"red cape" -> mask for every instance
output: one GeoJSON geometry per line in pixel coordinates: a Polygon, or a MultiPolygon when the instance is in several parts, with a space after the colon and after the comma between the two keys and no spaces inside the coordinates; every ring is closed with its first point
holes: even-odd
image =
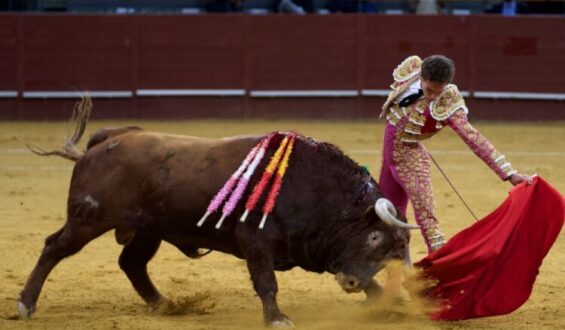
{"type": "Polygon", "coordinates": [[[440,283],[431,290],[432,297],[442,300],[442,310],[431,315],[432,319],[441,320],[460,320],[472,318],[507,314],[518,308],[528,299],[543,259],[557,237],[565,221],[565,199],[560,193],[540,178],[536,177],[531,185],[521,184],[511,190],[508,198],[492,213],[456,235],[443,247],[415,264],[423,269],[426,276],[437,279],[440,283]]]}

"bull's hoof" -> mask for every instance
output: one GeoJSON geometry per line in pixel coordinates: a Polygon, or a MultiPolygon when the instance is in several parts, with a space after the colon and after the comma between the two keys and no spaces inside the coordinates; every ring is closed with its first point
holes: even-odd
{"type": "Polygon", "coordinates": [[[285,315],[281,315],[278,319],[271,321],[266,325],[269,327],[274,328],[293,329],[295,328],[293,322],[286,316],[285,315]]]}
{"type": "Polygon", "coordinates": [[[150,313],[158,315],[166,315],[167,313],[173,305],[173,303],[167,299],[162,297],[154,303],[150,303],[147,305],[150,313]]]}
{"type": "Polygon", "coordinates": [[[31,317],[35,309],[34,307],[28,308],[25,304],[20,301],[18,303],[18,311],[20,319],[22,319],[26,320],[31,319],[31,317]]]}

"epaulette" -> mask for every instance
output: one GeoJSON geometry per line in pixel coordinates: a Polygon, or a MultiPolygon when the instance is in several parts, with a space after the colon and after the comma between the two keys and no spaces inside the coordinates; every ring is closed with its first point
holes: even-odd
{"type": "Polygon", "coordinates": [[[465,102],[456,85],[452,84],[448,84],[445,88],[443,92],[440,96],[437,101],[433,102],[431,109],[431,115],[435,120],[440,121],[446,120],[448,118],[456,111],[462,108],[467,115],[468,111],[465,102]]]}
{"type": "Polygon", "coordinates": [[[414,55],[405,59],[401,64],[397,66],[393,72],[393,78],[396,83],[400,83],[406,81],[411,78],[419,74],[420,74],[420,70],[422,61],[418,56],[414,55]]]}
{"type": "Polygon", "coordinates": [[[409,85],[416,81],[419,77],[422,61],[418,56],[414,55],[405,59],[401,64],[397,66],[393,72],[393,76],[394,82],[390,86],[392,90],[382,107],[382,110],[379,116],[380,119],[384,116],[393,100],[407,89],[409,85]]]}

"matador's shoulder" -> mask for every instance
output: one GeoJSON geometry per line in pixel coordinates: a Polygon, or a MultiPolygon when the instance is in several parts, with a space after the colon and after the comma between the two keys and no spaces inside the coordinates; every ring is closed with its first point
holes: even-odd
{"type": "Polygon", "coordinates": [[[434,102],[431,108],[431,114],[434,119],[439,120],[444,120],[450,117],[456,110],[463,109],[464,113],[468,113],[468,110],[465,104],[464,98],[459,91],[456,85],[452,84],[448,84],[436,102],[434,102]]]}
{"type": "Polygon", "coordinates": [[[379,117],[383,117],[388,108],[396,97],[405,91],[409,86],[412,83],[419,79],[422,61],[419,56],[411,56],[404,60],[401,64],[397,66],[393,72],[394,81],[390,86],[392,90],[382,107],[382,111],[379,117]]]}
{"type": "Polygon", "coordinates": [[[414,77],[420,74],[420,72],[422,61],[420,57],[414,55],[407,58],[399,65],[395,69],[393,72],[393,78],[396,84],[408,81],[409,79],[414,77]]]}

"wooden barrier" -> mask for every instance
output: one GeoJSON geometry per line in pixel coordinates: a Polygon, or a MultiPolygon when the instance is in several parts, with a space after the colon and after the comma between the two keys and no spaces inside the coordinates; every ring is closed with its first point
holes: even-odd
{"type": "Polygon", "coordinates": [[[376,116],[391,83],[391,71],[405,57],[415,54],[423,56],[440,53],[452,58],[457,66],[455,82],[465,94],[472,113],[476,118],[510,120],[565,119],[565,60],[562,53],[565,43],[560,31],[565,31],[565,20],[559,17],[442,16],[390,15],[189,15],[132,15],[0,14],[0,119],[65,119],[76,98],[87,90],[95,99],[97,116],[105,118],[141,117],[164,118],[226,117],[240,118],[273,117],[363,118],[376,116]]]}

